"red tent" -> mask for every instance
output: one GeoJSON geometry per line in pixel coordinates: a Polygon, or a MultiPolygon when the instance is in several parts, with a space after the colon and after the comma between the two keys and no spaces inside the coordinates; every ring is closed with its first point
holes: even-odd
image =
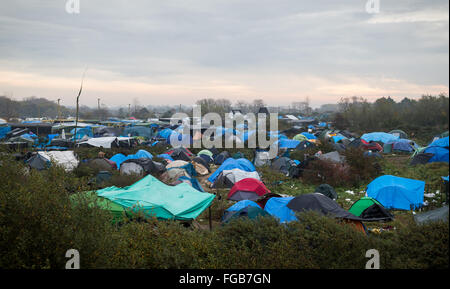
{"type": "Polygon", "coordinates": [[[253,178],[245,178],[240,181],[236,182],[230,191],[228,195],[228,199],[233,200],[237,200],[237,201],[245,199],[254,200],[258,199],[259,197],[271,192],[266,187],[263,182],[253,178]]]}

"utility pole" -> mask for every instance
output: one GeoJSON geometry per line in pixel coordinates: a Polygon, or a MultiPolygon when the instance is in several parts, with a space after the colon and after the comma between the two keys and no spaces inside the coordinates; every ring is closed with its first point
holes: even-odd
{"type": "Polygon", "coordinates": [[[58,116],[57,116],[60,123],[61,123],[61,116],[60,103],[61,99],[59,99],[57,100],[58,104],[57,111],[58,116]]]}
{"type": "Polygon", "coordinates": [[[128,104],[128,117],[131,117],[131,104],[128,104]]]}
{"type": "Polygon", "coordinates": [[[100,112],[100,98],[98,98],[98,109],[100,112]]]}

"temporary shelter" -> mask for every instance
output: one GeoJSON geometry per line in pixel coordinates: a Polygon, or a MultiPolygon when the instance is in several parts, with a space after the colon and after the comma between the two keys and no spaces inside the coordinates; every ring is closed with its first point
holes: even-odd
{"type": "Polygon", "coordinates": [[[285,223],[298,220],[296,216],[294,211],[288,207],[287,208],[287,204],[295,197],[283,197],[279,198],[277,197],[273,197],[268,200],[263,210],[267,212],[271,215],[275,217],[279,220],[280,223],[285,223]]]}
{"type": "Polygon", "coordinates": [[[230,188],[237,182],[246,178],[253,178],[259,180],[260,180],[260,177],[257,171],[250,172],[236,168],[235,169],[227,170],[223,170],[216,179],[212,185],[212,187],[217,188],[221,188],[223,187],[230,188]]]}
{"type": "Polygon", "coordinates": [[[423,181],[405,178],[389,175],[385,175],[377,178],[368,185],[366,191],[368,196],[375,199],[388,209],[394,209],[407,210],[419,208],[423,205],[425,182],[423,181]]]}
{"type": "Polygon", "coordinates": [[[256,170],[253,164],[248,160],[244,158],[239,159],[227,158],[223,163],[208,179],[209,182],[214,183],[217,178],[221,172],[225,170],[240,169],[245,171],[252,172],[256,171],[256,170]]]}
{"type": "Polygon", "coordinates": [[[147,216],[154,216],[161,219],[192,220],[202,213],[208,207],[209,207],[215,196],[215,195],[207,193],[202,193],[193,188],[185,182],[175,186],[170,186],[166,185],[151,175],[149,175],[132,185],[124,188],[119,188],[114,186],[97,191],[97,195],[106,198],[115,203],[127,208],[132,208],[135,210],[142,210],[147,216]]]}

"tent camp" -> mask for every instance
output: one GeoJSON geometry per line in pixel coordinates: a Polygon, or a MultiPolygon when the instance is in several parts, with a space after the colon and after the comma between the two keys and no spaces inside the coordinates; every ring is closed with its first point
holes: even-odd
{"type": "Polygon", "coordinates": [[[149,175],[129,187],[120,188],[113,186],[97,191],[97,195],[105,198],[115,203],[127,208],[140,209],[148,216],[154,216],[160,219],[191,220],[194,219],[209,207],[215,196],[215,195],[207,193],[202,193],[185,183],[174,186],[169,186],[161,182],[153,176],[149,175]]]}
{"type": "Polygon", "coordinates": [[[51,162],[53,162],[58,165],[63,167],[67,171],[71,171],[77,167],[78,167],[79,162],[73,151],[40,151],[26,162],[31,166],[29,167],[35,168],[39,170],[45,169],[49,167],[51,162]]]}
{"type": "Polygon", "coordinates": [[[229,200],[239,201],[244,200],[249,200],[256,201],[262,196],[271,192],[266,187],[263,182],[257,179],[251,178],[245,178],[234,184],[230,191],[228,195],[229,200]]]}
{"type": "Polygon", "coordinates": [[[222,223],[227,223],[234,219],[244,217],[251,219],[255,219],[259,216],[271,216],[267,212],[262,209],[259,205],[252,201],[247,200],[243,200],[235,204],[226,210],[222,218],[222,223]]]}
{"type": "Polygon", "coordinates": [[[268,200],[264,208],[264,210],[270,214],[278,219],[280,223],[285,223],[298,220],[296,216],[294,211],[290,209],[287,205],[294,197],[273,197],[268,200]]]}
{"type": "Polygon", "coordinates": [[[389,175],[385,175],[377,178],[368,185],[366,191],[368,196],[375,199],[387,209],[411,210],[422,207],[423,203],[425,183],[424,181],[416,180],[389,175]]]}

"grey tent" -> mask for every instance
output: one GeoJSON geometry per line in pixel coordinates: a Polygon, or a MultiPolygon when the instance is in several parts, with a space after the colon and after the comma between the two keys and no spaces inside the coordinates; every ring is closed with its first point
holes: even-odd
{"type": "Polygon", "coordinates": [[[159,163],[147,158],[140,158],[138,159],[130,159],[123,162],[120,167],[122,170],[122,165],[124,164],[133,163],[139,165],[144,171],[146,173],[154,175],[155,174],[160,174],[164,172],[165,168],[163,164],[159,163]]]}
{"type": "Polygon", "coordinates": [[[294,161],[287,157],[280,157],[272,162],[271,167],[272,170],[278,171],[286,175],[288,175],[291,167],[296,165],[294,161]]]}
{"type": "Polygon", "coordinates": [[[255,152],[254,163],[255,167],[260,167],[271,164],[271,159],[268,157],[270,156],[268,151],[262,150],[256,150],[255,152]]]}
{"type": "Polygon", "coordinates": [[[424,224],[432,222],[441,221],[448,222],[449,214],[449,206],[445,206],[440,208],[422,213],[414,216],[414,219],[417,224],[424,224]]]}
{"type": "Polygon", "coordinates": [[[144,174],[144,170],[143,167],[136,163],[132,162],[127,162],[129,163],[123,163],[120,167],[120,174],[123,175],[137,175],[141,176],[144,174]]]}
{"type": "Polygon", "coordinates": [[[89,161],[88,165],[92,168],[99,171],[113,171],[114,168],[112,164],[105,159],[99,158],[97,158],[90,161],[89,161]]]}
{"type": "Polygon", "coordinates": [[[320,184],[315,190],[315,192],[320,193],[330,198],[330,199],[335,200],[339,197],[333,187],[327,184],[320,184]]]}
{"type": "Polygon", "coordinates": [[[331,152],[318,156],[319,159],[322,160],[330,161],[340,163],[344,162],[345,158],[345,157],[340,155],[337,151],[333,151],[335,152],[331,152]]]}
{"type": "Polygon", "coordinates": [[[49,168],[51,164],[50,160],[44,157],[40,154],[37,153],[25,162],[32,168],[39,170],[43,170],[49,168]]]}
{"type": "Polygon", "coordinates": [[[212,185],[211,187],[216,188],[230,188],[237,182],[243,179],[248,178],[253,178],[259,180],[260,180],[260,176],[259,176],[258,172],[249,172],[236,168],[235,169],[229,170],[223,170],[219,175],[212,185]]]}

